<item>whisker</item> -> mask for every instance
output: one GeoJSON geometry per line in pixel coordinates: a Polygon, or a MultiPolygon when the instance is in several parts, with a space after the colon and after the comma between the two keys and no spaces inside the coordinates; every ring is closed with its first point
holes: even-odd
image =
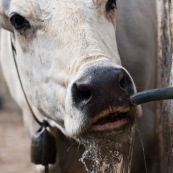
{"type": "Polygon", "coordinates": [[[75,143],[77,143],[75,140],[69,147],[67,150],[68,153],[69,151],[75,143]]]}
{"type": "Polygon", "coordinates": [[[82,144],[80,143],[76,143],[78,144],[77,151],[79,151],[80,147],[82,144]]]}
{"type": "Polygon", "coordinates": [[[135,132],[132,137],[132,141],[129,152],[129,159],[128,172],[130,173],[132,162],[133,150],[134,152],[133,148],[134,149],[135,135],[135,132]]]}
{"type": "Polygon", "coordinates": [[[135,129],[137,130],[140,140],[140,141],[142,148],[143,155],[145,167],[146,173],[148,173],[147,169],[146,158],[145,154],[145,150],[143,142],[141,135],[141,133],[139,129],[137,128],[135,129]]]}

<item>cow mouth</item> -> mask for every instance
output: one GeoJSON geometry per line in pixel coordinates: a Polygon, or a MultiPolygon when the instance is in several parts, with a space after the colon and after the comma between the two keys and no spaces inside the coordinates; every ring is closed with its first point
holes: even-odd
{"type": "Polygon", "coordinates": [[[132,118],[131,113],[130,111],[121,112],[117,111],[113,112],[107,114],[103,116],[101,116],[95,119],[92,124],[91,129],[93,131],[101,131],[114,130],[118,130],[131,123],[132,118]]]}

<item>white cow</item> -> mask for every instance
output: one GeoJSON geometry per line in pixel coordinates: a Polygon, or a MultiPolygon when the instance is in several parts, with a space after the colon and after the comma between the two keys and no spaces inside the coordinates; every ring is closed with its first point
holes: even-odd
{"type": "MultiPolygon", "coordinates": [[[[136,89],[132,78],[125,68],[122,67],[117,47],[116,34],[116,27],[118,22],[119,29],[117,32],[119,46],[119,50],[122,55],[121,59],[123,63],[132,73],[139,87],[144,84],[137,79],[145,76],[146,68],[144,64],[141,68],[141,76],[135,77],[133,70],[135,66],[131,67],[137,62],[137,66],[142,62],[148,62],[148,59],[136,60],[138,55],[145,52],[147,48],[139,43],[144,40],[140,39],[140,31],[136,42],[127,37],[128,32],[135,33],[125,29],[126,26],[133,26],[125,16],[142,14],[139,5],[145,9],[152,10],[151,5],[152,1],[143,2],[140,0],[136,0],[132,3],[125,0],[118,1],[117,20],[116,19],[116,0],[49,0],[49,2],[42,0],[0,0],[0,23],[2,28],[2,54],[1,59],[3,71],[13,97],[21,108],[24,116],[24,121],[31,134],[35,133],[36,125],[23,93],[16,70],[14,59],[15,58],[24,90],[30,105],[35,114],[39,120],[47,119],[53,127],[55,127],[54,133],[56,136],[58,149],[57,154],[57,163],[52,171],[57,172],[68,173],[77,172],[81,173],[85,171],[82,165],[78,160],[81,156],[82,146],[77,155],[75,150],[78,145],[66,138],[65,136],[80,141],[85,142],[89,139],[96,140],[109,140],[113,138],[113,141],[122,144],[126,143],[130,138],[133,133],[135,119],[140,113],[140,107],[131,107],[128,103],[129,96],[135,93],[136,89]],[[139,48],[139,52],[132,59],[128,59],[134,55],[135,49],[134,44],[139,48]],[[129,46],[126,47],[126,41],[129,46]]],[[[149,38],[150,33],[145,32],[144,38],[149,38]]],[[[149,68],[154,65],[150,63],[146,66],[149,68]]],[[[155,47],[149,51],[148,56],[153,50],[155,47]]],[[[141,16],[136,22],[140,22],[141,16]]],[[[150,30],[152,25],[148,25],[150,30]]],[[[141,58],[151,58],[145,56],[141,58]]],[[[142,89],[147,89],[147,85],[142,89]]]]}

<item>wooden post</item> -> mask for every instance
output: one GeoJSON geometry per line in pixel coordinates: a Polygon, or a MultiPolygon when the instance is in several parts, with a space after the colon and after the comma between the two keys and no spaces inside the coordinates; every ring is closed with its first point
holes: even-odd
{"type": "MultiPolygon", "coordinates": [[[[173,57],[173,0],[157,0],[158,14],[158,70],[158,86],[162,87],[165,86],[172,85],[173,87],[173,61],[172,63],[173,57]]],[[[158,136],[160,152],[161,173],[172,173],[173,171],[173,101],[164,101],[166,102],[159,103],[157,111],[158,112],[157,116],[157,120],[156,127],[158,136]]]]}

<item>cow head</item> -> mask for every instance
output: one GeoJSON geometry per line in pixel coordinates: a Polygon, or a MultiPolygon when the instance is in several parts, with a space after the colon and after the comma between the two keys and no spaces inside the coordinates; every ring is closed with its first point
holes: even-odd
{"type": "Polygon", "coordinates": [[[79,138],[85,134],[89,135],[100,136],[106,135],[112,133],[116,134],[127,135],[134,123],[135,116],[137,112],[137,108],[133,108],[129,106],[128,101],[129,96],[135,92],[135,87],[132,79],[128,72],[122,67],[117,48],[115,32],[116,24],[115,10],[116,4],[116,0],[49,0],[49,2],[42,0],[1,0],[0,18],[1,26],[10,31],[13,37],[13,43],[16,50],[16,59],[18,66],[24,89],[31,105],[35,107],[42,115],[53,120],[61,131],[66,135],[73,138],[79,138]]]}

